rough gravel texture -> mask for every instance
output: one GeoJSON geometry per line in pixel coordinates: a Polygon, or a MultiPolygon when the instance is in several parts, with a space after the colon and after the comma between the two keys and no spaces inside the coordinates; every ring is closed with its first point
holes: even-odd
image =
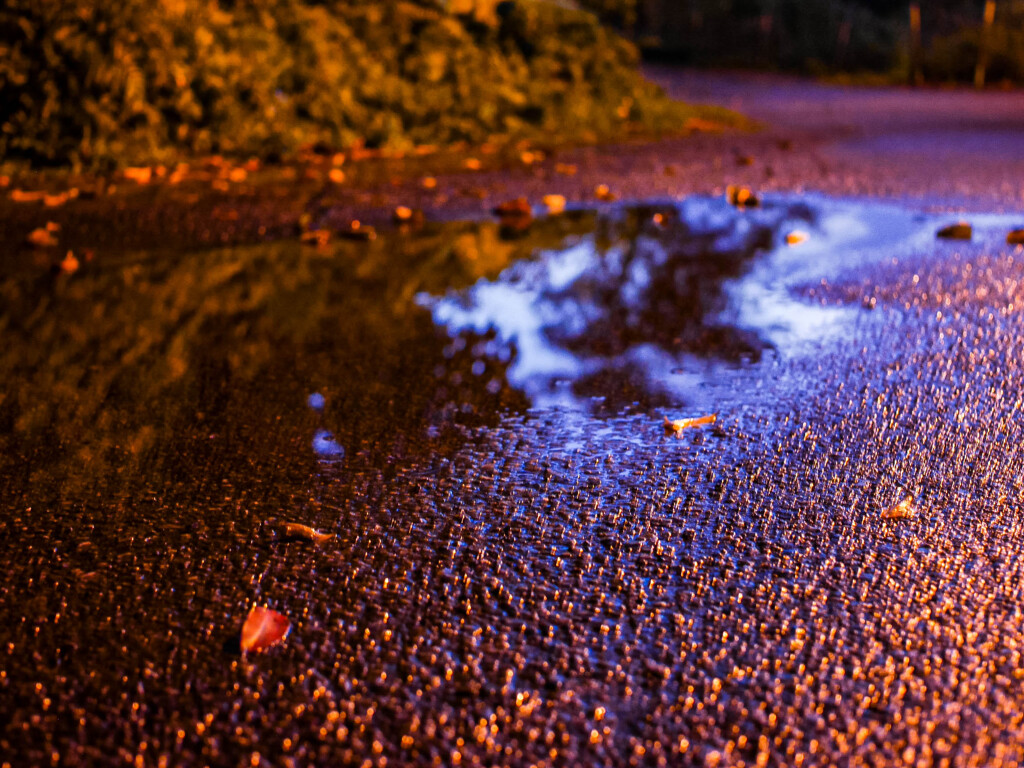
{"type": "MultiPolygon", "coordinates": [[[[755,270],[793,221],[826,238],[814,213],[831,203],[784,198],[794,209],[763,240],[745,213],[721,204],[695,219],[674,203],[516,228],[432,228],[318,249],[297,244],[107,257],[103,244],[75,273],[56,275],[21,257],[0,282],[3,392],[0,401],[0,731],[0,765],[433,766],[891,765],[1012,766],[1024,764],[1024,483],[1021,478],[1024,393],[1024,252],[1003,240],[1013,217],[979,217],[973,242],[936,242],[929,234],[946,220],[912,212],[962,207],[1021,214],[1021,159],[1012,94],[845,92],[802,82],[654,73],[682,93],[727,96],[756,117],[776,119],[767,132],[560,153],[557,162],[578,164],[574,177],[537,168],[466,173],[415,199],[434,217],[479,212],[489,200],[559,191],[583,202],[599,182],[626,196],[672,197],[738,183],[764,188],[898,196],[898,214],[851,208],[866,232],[897,219],[919,226],[915,237],[882,237],[821,257],[821,271],[768,272],[790,301],[846,317],[837,331],[716,363],[721,333],[691,334],[693,320],[721,330],[736,272],[711,268],[724,262],[755,270]],[[517,345],[490,332],[435,327],[423,293],[472,307],[470,287],[511,278],[506,269],[517,243],[548,253],[586,245],[595,260],[577,280],[553,277],[545,306],[609,307],[588,350],[641,348],[706,359],[704,394],[650,404],[641,397],[616,409],[535,408],[510,378],[517,345]],[[292,620],[289,637],[260,654],[238,652],[240,627],[254,604],[267,604],[292,620]],[[660,416],[691,416],[713,394],[717,423],[667,436],[660,416]],[[923,135],[965,174],[955,180],[899,137],[923,135]],[[335,534],[322,544],[281,533],[290,521],[335,534]],[[882,514],[910,495],[913,515],[893,520],[882,514]],[[487,200],[451,192],[469,184],[487,189],[487,200]],[[915,100],[919,122],[895,120],[915,100]]],[[[383,192],[339,192],[340,207],[316,203],[323,222],[378,215],[413,192],[402,183],[383,192]]],[[[550,343],[578,355],[583,325],[549,332],[550,343]]],[[[129,220],[107,246],[151,243],[129,220]]],[[[631,393],[628,364],[596,383],[631,393]]],[[[68,203],[66,234],[118,226],[75,219],[68,203]]],[[[228,218],[240,240],[258,239],[243,215],[228,218]]]]}

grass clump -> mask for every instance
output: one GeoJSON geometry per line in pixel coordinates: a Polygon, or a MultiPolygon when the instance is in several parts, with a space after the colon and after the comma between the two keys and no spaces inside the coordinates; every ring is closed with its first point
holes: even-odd
{"type": "Polygon", "coordinates": [[[669,100],[638,74],[636,48],[600,24],[594,15],[539,0],[492,3],[489,15],[455,13],[446,0],[383,0],[353,3],[340,0],[124,0],[7,0],[0,12],[0,161],[103,169],[212,153],[273,158],[311,147],[391,147],[532,138],[571,141],[617,136],[629,125],[652,131],[678,129],[693,110],[669,100]]]}

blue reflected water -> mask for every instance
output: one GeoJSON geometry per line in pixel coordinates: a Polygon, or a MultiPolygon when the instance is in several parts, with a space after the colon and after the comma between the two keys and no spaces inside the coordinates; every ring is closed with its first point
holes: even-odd
{"type": "Polygon", "coordinates": [[[850,333],[865,307],[815,302],[803,288],[833,281],[901,253],[935,247],[935,226],[949,217],[923,215],[899,207],[801,196],[772,198],[759,207],[739,210],[720,198],[698,197],[620,209],[601,219],[594,231],[508,267],[495,279],[482,279],[470,288],[440,296],[421,293],[416,299],[450,335],[491,333],[510,359],[508,382],[525,394],[533,407],[615,411],[636,403],[643,407],[702,405],[706,389],[763,360],[799,353],[839,334],[850,333]]]}

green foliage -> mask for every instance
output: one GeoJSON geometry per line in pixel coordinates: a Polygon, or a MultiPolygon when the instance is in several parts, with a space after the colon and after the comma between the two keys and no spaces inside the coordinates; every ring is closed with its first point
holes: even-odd
{"type": "Polygon", "coordinates": [[[679,120],[683,113],[639,77],[635,48],[600,25],[593,15],[537,0],[500,3],[491,23],[447,12],[443,0],[382,0],[373,3],[333,0],[109,0],[8,0],[0,10],[0,158],[43,164],[97,167],[157,162],[193,152],[273,157],[318,144],[338,148],[359,144],[393,147],[538,136],[577,138],[582,129],[598,137],[619,131],[626,120],[679,120]]]}

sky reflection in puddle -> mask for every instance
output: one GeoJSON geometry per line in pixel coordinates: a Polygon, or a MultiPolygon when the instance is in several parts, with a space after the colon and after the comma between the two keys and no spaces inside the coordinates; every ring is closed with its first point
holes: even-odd
{"type": "Polygon", "coordinates": [[[600,219],[595,231],[507,267],[498,277],[443,296],[420,293],[417,299],[450,334],[494,332],[496,342],[510,349],[509,383],[524,393],[534,408],[560,407],[613,412],[636,403],[642,407],[699,406],[708,398],[701,392],[766,357],[794,354],[851,328],[862,308],[812,303],[795,289],[833,279],[928,239],[934,242],[934,221],[897,207],[871,206],[804,197],[771,199],[762,207],[739,211],[719,198],[690,198],[684,201],[622,208],[600,219]],[[788,246],[787,233],[806,232],[806,241],[788,246]]]}

